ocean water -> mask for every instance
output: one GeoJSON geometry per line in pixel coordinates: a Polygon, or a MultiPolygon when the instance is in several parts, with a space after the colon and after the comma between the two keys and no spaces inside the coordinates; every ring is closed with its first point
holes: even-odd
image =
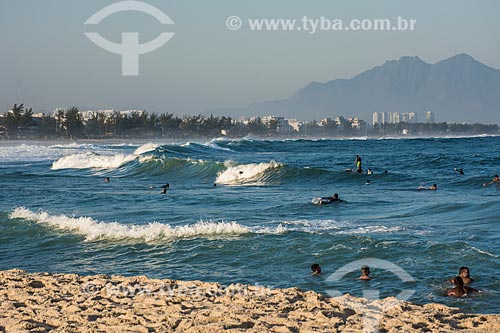
{"type": "Polygon", "coordinates": [[[483,187],[500,169],[500,137],[459,138],[298,140],[217,139],[206,142],[0,142],[0,269],[20,268],[33,272],[139,275],[187,280],[219,281],[223,284],[240,283],[273,287],[295,287],[327,294],[333,290],[361,297],[368,291],[376,290],[380,297],[396,296],[403,290],[413,291],[409,301],[420,304],[438,302],[476,313],[500,313],[500,188],[494,185],[483,187]],[[442,296],[450,286],[445,280],[456,275],[460,266],[468,266],[475,281],[473,286],[481,292],[465,299],[452,299],[442,296]],[[371,260],[373,281],[358,281],[360,260],[381,259],[408,273],[412,280],[404,279],[392,269],[371,260]],[[344,171],[353,167],[356,154],[361,156],[364,169],[371,168],[375,174],[368,176],[344,171]],[[312,198],[337,194],[347,202],[314,206],[312,198]],[[309,266],[318,262],[324,271],[321,276],[311,278],[309,266]],[[438,191],[417,191],[418,186],[428,186],[438,184],[438,191]],[[339,269],[352,263],[354,268],[337,278],[339,269]],[[167,194],[160,194],[162,184],[171,184],[167,194]],[[459,175],[453,168],[463,168],[466,175],[459,175]]]}

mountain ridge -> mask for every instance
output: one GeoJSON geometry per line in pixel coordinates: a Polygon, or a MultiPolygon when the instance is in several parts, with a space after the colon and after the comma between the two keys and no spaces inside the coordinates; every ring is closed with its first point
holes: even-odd
{"type": "Polygon", "coordinates": [[[313,81],[285,99],[254,103],[242,108],[228,108],[215,110],[258,116],[273,115],[302,120],[309,120],[342,115],[347,117],[356,116],[370,122],[373,112],[416,112],[420,121],[424,121],[424,115],[427,110],[435,113],[437,121],[477,123],[476,122],[500,124],[500,70],[487,66],[464,52],[431,64],[427,63],[417,56],[403,56],[396,60],[387,60],[382,64],[357,74],[350,79],[340,78],[324,82],[313,81]]]}

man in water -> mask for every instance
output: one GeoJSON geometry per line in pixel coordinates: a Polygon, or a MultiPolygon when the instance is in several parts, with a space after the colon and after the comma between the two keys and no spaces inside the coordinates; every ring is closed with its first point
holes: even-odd
{"type": "Polygon", "coordinates": [[[361,164],[361,157],[358,155],[356,155],[355,165],[358,173],[362,173],[363,172],[361,164]]]}
{"type": "Polygon", "coordinates": [[[462,168],[459,169],[455,168],[454,171],[459,173],[460,175],[464,175],[465,174],[462,168]]]}
{"type": "Polygon", "coordinates": [[[435,190],[433,191],[437,190],[437,184],[433,184],[433,185],[427,188],[423,187],[419,187],[418,189],[419,191],[422,190],[435,190]]]}
{"type": "Polygon", "coordinates": [[[373,172],[370,167],[369,169],[368,167],[367,171],[367,175],[372,175],[373,173],[373,172]]]}
{"type": "Polygon", "coordinates": [[[369,276],[370,272],[370,268],[367,266],[365,265],[361,267],[361,276],[358,278],[361,280],[370,280],[373,279],[369,276]]]}
{"type": "Polygon", "coordinates": [[[161,194],[166,194],[166,193],[169,188],[169,183],[166,183],[166,184],[162,186],[162,190],[161,194]]]}
{"type": "Polygon", "coordinates": [[[463,281],[461,277],[457,276],[450,281],[456,285],[457,286],[453,288],[448,290],[447,289],[446,296],[449,296],[457,298],[466,297],[470,294],[475,292],[479,292],[476,289],[465,286],[463,281]]]}
{"type": "MultiPolygon", "coordinates": [[[[470,271],[468,267],[463,266],[459,268],[459,272],[458,277],[460,277],[462,280],[464,285],[470,284],[474,281],[470,276],[470,271]]],[[[452,278],[448,280],[451,283],[455,283],[454,280],[454,278],[452,278]]]]}
{"type": "Polygon", "coordinates": [[[486,183],[483,184],[483,187],[489,186],[491,184],[496,183],[498,187],[500,184],[500,179],[497,173],[492,180],[490,182],[486,183]]]}
{"type": "Polygon", "coordinates": [[[345,202],[345,201],[340,199],[337,193],[336,193],[331,197],[322,197],[318,204],[327,204],[335,202],[345,202]]]}
{"type": "Polygon", "coordinates": [[[311,274],[312,276],[316,276],[321,274],[321,268],[319,264],[315,263],[313,265],[312,263],[311,269],[312,273],[311,274]]]}

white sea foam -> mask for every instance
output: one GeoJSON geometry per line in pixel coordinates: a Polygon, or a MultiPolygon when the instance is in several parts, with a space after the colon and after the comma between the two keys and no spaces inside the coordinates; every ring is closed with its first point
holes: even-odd
{"type": "Polygon", "coordinates": [[[51,168],[52,170],[67,169],[85,169],[89,168],[100,169],[114,169],[137,158],[137,156],[133,155],[118,154],[114,155],[99,155],[95,153],[89,152],[84,153],[76,154],[65,156],[61,158],[53,163],[51,168]]]}
{"type": "MultiPolygon", "coordinates": [[[[279,222],[279,227],[280,233],[298,231],[296,232],[315,233],[325,233],[351,235],[381,233],[388,233],[401,231],[405,229],[400,226],[390,226],[392,227],[377,225],[371,226],[361,225],[357,222],[347,221],[340,221],[328,219],[326,220],[299,220],[279,222]]],[[[271,233],[269,228],[261,230],[263,231],[271,233]]]]}
{"type": "Polygon", "coordinates": [[[156,145],[158,144],[151,143],[147,143],[139,147],[134,151],[133,155],[139,155],[143,154],[147,152],[153,151],[160,146],[156,145]]]}
{"type": "Polygon", "coordinates": [[[483,254],[496,258],[498,258],[498,255],[493,254],[486,251],[485,251],[473,246],[471,246],[471,248],[479,253],[483,254]]]}
{"type": "Polygon", "coordinates": [[[102,239],[135,239],[147,241],[166,240],[175,240],[181,238],[190,238],[213,237],[240,235],[250,233],[250,229],[235,222],[205,222],[201,221],[195,224],[179,226],[175,226],[154,222],[144,225],[129,225],[116,222],[109,223],[96,221],[90,217],[72,217],[65,215],[52,215],[46,212],[34,212],[23,207],[17,207],[9,216],[10,219],[18,218],[31,221],[84,236],[86,241],[90,241],[102,239]]]}
{"type": "Polygon", "coordinates": [[[95,149],[95,145],[70,143],[65,145],[31,144],[24,143],[22,144],[17,144],[8,143],[2,145],[0,149],[0,162],[37,162],[54,160],[69,153],[75,153],[79,152],[83,149],[95,149]]]}
{"type": "Polygon", "coordinates": [[[70,169],[85,169],[89,168],[96,169],[115,169],[138,158],[140,155],[153,150],[159,146],[149,143],[139,147],[131,154],[124,154],[120,153],[112,155],[103,155],[92,152],[86,152],[65,156],[52,163],[51,170],[70,169]]]}
{"type": "Polygon", "coordinates": [[[388,233],[400,231],[404,230],[402,227],[398,226],[389,227],[385,226],[375,225],[377,226],[361,226],[345,230],[342,230],[337,233],[342,234],[363,234],[384,233],[388,233]]]}
{"type": "Polygon", "coordinates": [[[282,164],[272,161],[267,163],[249,164],[237,165],[231,161],[226,161],[225,163],[226,169],[218,174],[215,183],[222,184],[230,185],[249,184],[253,184],[258,183],[259,178],[264,174],[267,170],[277,168],[282,166],[282,164]]]}
{"type": "Polygon", "coordinates": [[[401,227],[372,226],[364,227],[352,223],[332,220],[322,220],[312,221],[304,220],[279,222],[277,226],[261,226],[247,227],[234,222],[207,222],[201,221],[195,224],[176,226],[155,222],[142,225],[125,224],[117,222],[101,222],[89,217],[79,217],[64,215],[52,215],[44,211],[34,212],[24,207],[18,207],[11,212],[8,218],[13,219],[18,218],[31,221],[61,230],[84,236],[86,241],[92,241],[102,239],[134,239],[146,241],[169,240],[169,241],[184,238],[204,238],[226,236],[234,236],[252,233],[278,235],[290,232],[318,233],[325,232],[339,234],[360,234],[383,233],[401,231],[401,227]]]}

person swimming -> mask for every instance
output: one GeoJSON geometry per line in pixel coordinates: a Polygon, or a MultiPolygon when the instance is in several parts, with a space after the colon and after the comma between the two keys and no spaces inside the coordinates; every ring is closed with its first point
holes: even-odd
{"type": "Polygon", "coordinates": [[[462,168],[459,169],[455,168],[454,167],[454,172],[458,172],[460,175],[464,175],[465,174],[462,168]]]}
{"type": "Polygon", "coordinates": [[[373,172],[370,167],[369,169],[368,167],[367,171],[367,175],[372,175],[373,173],[373,172]]]}
{"type": "Polygon", "coordinates": [[[319,264],[315,263],[311,265],[311,269],[312,273],[311,274],[312,276],[316,276],[321,274],[321,268],[319,264]]]}
{"type": "Polygon", "coordinates": [[[110,178],[108,177],[107,176],[104,180],[104,182],[109,183],[110,182],[110,178]]]}
{"type": "Polygon", "coordinates": [[[471,283],[474,281],[470,276],[470,271],[468,267],[463,266],[459,268],[459,275],[462,279],[464,284],[466,285],[471,283]]]}
{"type": "Polygon", "coordinates": [[[418,189],[418,191],[423,190],[435,190],[433,191],[437,190],[437,184],[433,184],[433,185],[427,188],[422,186],[421,185],[418,189]]]}
{"type": "Polygon", "coordinates": [[[162,189],[161,195],[162,194],[166,194],[166,193],[169,188],[169,183],[167,183],[161,187],[162,189]]]}
{"type": "Polygon", "coordinates": [[[456,277],[452,279],[451,278],[451,282],[457,286],[453,288],[448,290],[447,289],[446,296],[454,297],[457,298],[466,297],[470,294],[479,291],[475,289],[470,287],[464,286],[464,284],[463,279],[459,276],[456,277]]]}
{"type": "Polygon", "coordinates": [[[483,184],[483,187],[489,186],[490,184],[497,183],[497,186],[500,185],[500,179],[497,173],[490,182],[486,183],[483,184]]]}
{"type": "Polygon", "coordinates": [[[370,280],[373,279],[369,276],[370,272],[370,268],[367,266],[365,265],[361,267],[361,276],[358,278],[361,280],[370,280]]]}
{"type": "Polygon", "coordinates": [[[337,202],[345,202],[344,200],[340,199],[337,193],[334,193],[332,197],[322,197],[318,202],[318,204],[327,204],[337,202]]]}

